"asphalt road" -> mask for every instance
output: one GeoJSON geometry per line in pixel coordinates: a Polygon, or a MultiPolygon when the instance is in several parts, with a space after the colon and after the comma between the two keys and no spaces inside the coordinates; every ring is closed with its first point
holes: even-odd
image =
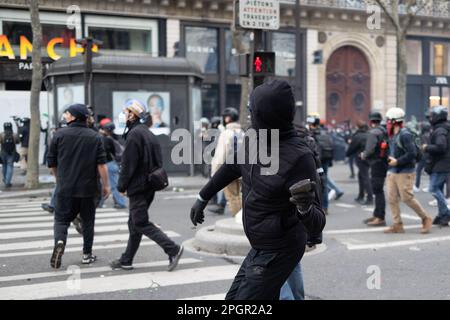
{"type": "MultiPolygon", "coordinates": [[[[91,266],[80,266],[82,238],[73,230],[69,234],[68,244],[60,271],[55,272],[48,266],[52,247],[52,216],[40,210],[40,204],[45,198],[0,199],[0,299],[223,299],[239,266],[239,259],[233,260],[185,251],[180,265],[173,273],[166,272],[168,258],[159,247],[147,240],[143,241],[134,263],[135,271],[113,271],[108,268],[108,262],[120,256],[126,244],[127,234],[127,212],[108,208],[100,209],[97,214],[96,233],[94,251],[99,260],[91,266]]],[[[371,215],[371,209],[353,203],[357,187],[356,180],[349,180],[347,166],[337,165],[331,169],[331,175],[346,193],[339,201],[332,201],[325,231],[323,251],[316,254],[305,256],[302,262],[307,299],[450,299],[450,275],[448,254],[450,247],[450,228],[433,228],[432,233],[425,235],[419,234],[420,222],[409,208],[401,206],[407,231],[401,235],[384,235],[381,228],[367,228],[361,221],[371,215]]],[[[157,224],[177,242],[181,243],[193,237],[196,231],[188,220],[189,210],[195,198],[195,189],[182,192],[161,192],[150,209],[150,219],[157,224]]],[[[427,204],[432,198],[430,194],[421,192],[417,194],[418,199],[434,218],[437,209],[427,204]]],[[[205,225],[210,225],[224,217],[207,213],[205,225]]],[[[388,223],[391,215],[388,209],[388,223]]]]}

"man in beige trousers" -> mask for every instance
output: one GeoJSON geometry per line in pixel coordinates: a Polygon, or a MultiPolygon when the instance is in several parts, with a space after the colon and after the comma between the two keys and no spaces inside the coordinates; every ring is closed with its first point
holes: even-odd
{"type": "MultiPolygon", "coordinates": [[[[237,147],[242,144],[244,133],[239,122],[239,114],[236,108],[226,108],[222,115],[223,119],[223,123],[225,127],[224,131],[220,134],[211,165],[211,175],[213,176],[224,162],[225,163],[227,158],[231,152],[234,152],[237,147]]],[[[233,217],[240,211],[242,207],[241,184],[239,179],[232,182],[226,187],[224,189],[224,194],[230,211],[233,217]]]]}
{"type": "Polygon", "coordinates": [[[404,233],[403,223],[402,222],[400,208],[400,200],[410,207],[422,220],[421,234],[429,233],[432,226],[432,219],[425,211],[421,205],[415,198],[413,192],[413,187],[415,179],[415,165],[419,150],[415,140],[415,135],[408,129],[403,127],[405,112],[399,108],[390,108],[386,114],[387,122],[387,129],[390,139],[390,156],[388,159],[389,169],[387,179],[387,187],[388,199],[393,218],[393,225],[386,230],[385,233],[404,233]]]}

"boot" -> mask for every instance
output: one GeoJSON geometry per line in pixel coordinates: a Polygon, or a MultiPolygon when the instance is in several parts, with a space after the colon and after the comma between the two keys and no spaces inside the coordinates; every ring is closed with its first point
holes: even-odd
{"type": "Polygon", "coordinates": [[[432,221],[431,217],[427,217],[423,219],[422,222],[421,234],[425,234],[429,233],[432,227],[432,221]]]}
{"type": "Polygon", "coordinates": [[[384,233],[389,234],[399,233],[403,233],[405,232],[403,226],[403,224],[394,224],[384,231],[384,233]]]}
{"type": "Polygon", "coordinates": [[[375,227],[382,226],[386,226],[386,224],[385,220],[383,220],[379,218],[376,218],[366,224],[369,226],[375,227]]]}

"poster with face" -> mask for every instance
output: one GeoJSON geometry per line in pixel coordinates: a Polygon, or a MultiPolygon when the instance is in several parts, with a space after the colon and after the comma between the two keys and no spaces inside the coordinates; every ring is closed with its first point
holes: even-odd
{"type": "Polygon", "coordinates": [[[125,128],[123,121],[119,121],[119,117],[123,110],[125,103],[128,99],[136,99],[144,103],[151,115],[153,124],[150,130],[156,135],[164,134],[169,135],[170,133],[170,92],[157,92],[137,91],[133,92],[129,91],[115,91],[113,94],[113,113],[116,126],[116,131],[121,134],[125,128]]]}
{"type": "Polygon", "coordinates": [[[60,121],[63,113],[69,106],[75,103],[79,103],[84,104],[84,86],[81,84],[70,84],[66,85],[61,85],[57,87],[57,93],[58,109],[57,120],[60,121]]]}

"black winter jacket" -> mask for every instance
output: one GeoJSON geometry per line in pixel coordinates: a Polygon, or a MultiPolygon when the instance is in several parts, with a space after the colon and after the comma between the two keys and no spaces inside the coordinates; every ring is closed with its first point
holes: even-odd
{"type": "MultiPolygon", "coordinates": [[[[267,250],[282,251],[296,249],[306,244],[307,232],[318,236],[325,226],[325,216],[321,208],[319,193],[316,193],[316,198],[312,209],[307,219],[299,220],[296,208],[289,200],[290,196],[289,188],[298,181],[309,178],[319,184],[319,180],[313,155],[305,140],[299,137],[292,125],[295,109],[294,100],[290,86],[285,81],[272,81],[256,88],[252,94],[250,104],[253,129],[280,129],[279,154],[279,169],[276,175],[262,175],[261,171],[264,166],[259,163],[255,164],[223,164],[205,187],[200,192],[200,196],[207,201],[215,194],[235,179],[242,177],[243,209],[243,220],[244,230],[253,248],[257,250],[267,250]]],[[[248,156],[248,147],[246,152],[248,156]]]]}
{"type": "Polygon", "coordinates": [[[441,122],[434,125],[432,131],[430,140],[430,144],[426,147],[425,152],[429,155],[428,159],[430,168],[432,173],[450,173],[450,124],[447,122],[441,122]]]}
{"type": "Polygon", "coordinates": [[[346,157],[351,157],[355,155],[357,156],[365,150],[366,142],[367,142],[368,134],[369,134],[367,129],[359,129],[352,135],[351,140],[351,142],[346,152],[346,157]]]}
{"type": "Polygon", "coordinates": [[[401,173],[405,171],[411,171],[415,168],[417,152],[414,140],[413,134],[406,128],[402,128],[399,133],[392,138],[390,142],[391,148],[394,151],[389,155],[397,160],[397,166],[393,167],[390,167],[390,171],[397,173],[401,173]]]}
{"type": "Polygon", "coordinates": [[[122,156],[121,163],[118,186],[118,192],[127,192],[128,197],[139,193],[150,192],[148,181],[148,174],[158,167],[162,167],[162,159],[161,148],[155,136],[149,129],[147,125],[136,122],[131,126],[126,138],[125,147],[122,156]]]}

